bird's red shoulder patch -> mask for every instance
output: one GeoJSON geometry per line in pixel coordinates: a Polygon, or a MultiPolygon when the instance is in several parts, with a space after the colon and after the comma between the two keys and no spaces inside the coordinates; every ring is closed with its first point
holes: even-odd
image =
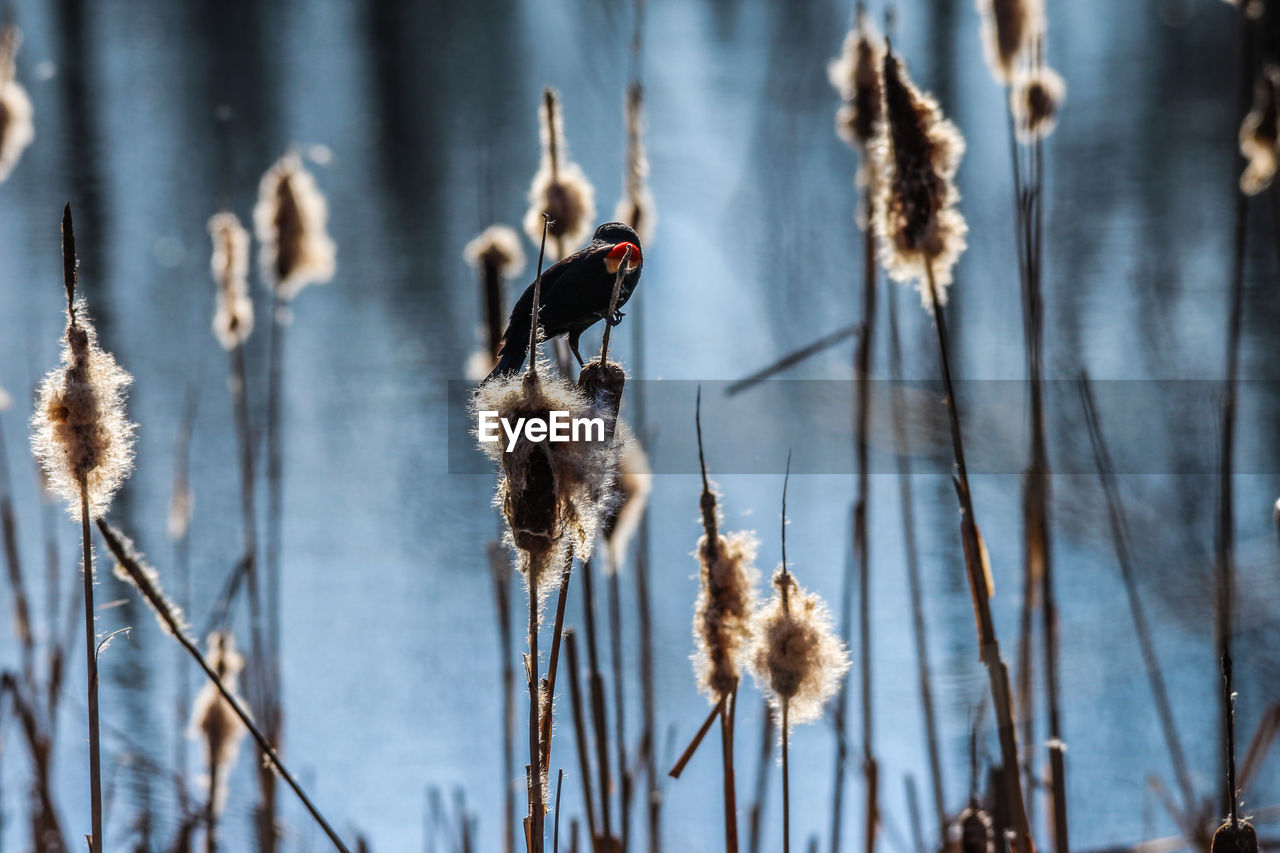
{"type": "Polygon", "coordinates": [[[616,274],[625,256],[627,265],[626,272],[639,268],[642,262],[642,256],[639,247],[629,242],[619,242],[612,247],[605,257],[606,268],[610,274],[616,274]]]}

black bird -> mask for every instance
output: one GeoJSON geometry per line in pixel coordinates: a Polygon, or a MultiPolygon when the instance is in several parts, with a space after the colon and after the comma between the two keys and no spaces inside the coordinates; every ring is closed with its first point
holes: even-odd
{"type": "MultiPolygon", "coordinates": [[[[625,304],[638,284],[643,263],[640,241],[635,231],[624,223],[612,222],[598,226],[589,245],[557,262],[542,273],[540,294],[539,323],[547,339],[567,334],[569,347],[581,366],[583,361],[578,349],[579,340],[584,331],[602,319],[615,326],[624,315],[619,309],[625,304]],[[625,255],[628,260],[613,317],[608,315],[616,275],[625,255]]],[[[512,310],[496,366],[488,378],[514,373],[521,368],[528,353],[535,283],[528,286],[512,310]]]]}

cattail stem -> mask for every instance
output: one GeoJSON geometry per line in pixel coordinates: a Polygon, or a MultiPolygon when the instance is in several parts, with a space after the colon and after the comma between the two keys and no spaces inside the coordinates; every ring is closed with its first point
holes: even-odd
{"type": "MultiPolygon", "coordinates": [[[[283,495],[283,452],[282,445],[285,333],[288,324],[284,320],[287,307],[278,295],[273,295],[269,340],[266,428],[267,486],[268,509],[267,514],[265,579],[267,612],[267,652],[269,656],[272,702],[277,704],[283,694],[281,660],[281,619],[283,495]]],[[[278,714],[279,708],[273,708],[273,714],[278,714]]]]}
{"type": "Polygon", "coordinates": [[[632,788],[632,773],[627,760],[626,735],[624,708],[624,675],[620,579],[619,574],[621,567],[614,564],[610,571],[608,580],[609,592],[610,644],[615,712],[615,745],[620,787],[619,809],[620,817],[620,840],[624,851],[628,848],[630,837],[630,811],[632,788]]]}
{"type": "Polygon", "coordinates": [[[204,847],[205,853],[216,853],[217,847],[217,829],[218,819],[216,806],[218,785],[220,784],[218,762],[210,762],[209,773],[209,788],[207,800],[205,806],[205,843],[204,847]]]}
{"type": "Polygon", "coordinates": [[[602,365],[607,364],[607,355],[613,324],[612,319],[615,314],[622,284],[627,272],[627,267],[631,254],[631,250],[629,246],[624,252],[620,260],[610,300],[608,317],[603,334],[600,361],[602,365]]]}
{"type": "Polygon", "coordinates": [[[736,787],[734,764],[734,725],[736,709],[738,684],[735,680],[734,687],[720,706],[720,715],[722,744],[723,784],[724,814],[726,841],[726,853],[738,853],[738,843],[736,787]]]}
{"type": "Polygon", "coordinates": [[[789,798],[789,720],[788,716],[789,700],[784,697],[782,701],[781,748],[782,797],[783,801],[783,853],[789,853],[790,829],[789,798]]]}
{"type": "Polygon", "coordinates": [[[91,804],[91,829],[90,850],[94,853],[104,853],[103,836],[98,687],[99,683],[96,638],[93,580],[93,565],[90,532],[90,522],[87,484],[81,478],[80,487],[80,505],[82,545],[82,558],[86,644],[88,727],[91,804]]]}
{"type": "Polygon", "coordinates": [[[544,772],[549,773],[554,699],[558,667],[559,652],[572,566],[572,553],[567,553],[564,560],[557,600],[557,604],[553,627],[552,643],[549,658],[546,686],[545,706],[540,723],[541,727],[542,765],[544,772]]]}
{"type": "Polygon", "coordinates": [[[914,504],[911,487],[912,471],[906,422],[905,401],[901,390],[902,374],[896,291],[891,291],[888,298],[890,379],[894,387],[891,406],[903,527],[904,553],[912,612],[913,633],[916,647],[919,685],[939,845],[947,836],[947,819],[935,709],[933,701],[920,569],[915,535],[914,504]]]}
{"type": "Polygon", "coordinates": [[[1221,659],[1223,690],[1226,752],[1226,792],[1229,806],[1228,813],[1232,828],[1238,827],[1238,790],[1236,784],[1235,741],[1234,694],[1232,684],[1232,659],[1228,650],[1221,659]]]}
{"type": "Polygon", "coordinates": [[[205,673],[223,698],[253,738],[264,760],[269,763],[294,792],[312,817],[340,853],[350,853],[340,838],[280,759],[275,749],[237,697],[227,688],[222,679],[187,635],[184,627],[142,569],[126,550],[114,531],[102,518],[96,523],[114,558],[125,570],[174,638],[183,646],[205,673]]]}
{"type": "Polygon", "coordinates": [[[609,759],[607,717],[605,705],[603,680],[600,672],[596,629],[593,573],[589,560],[583,562],[583,601],[588,660],[588,691],[596,756],[596,767],[599,779],[601,831],[605,837],[612,837],[611,796],[612,785],[609,759]]]}
{"type": "Polygon", "coordinates": [[[10,584],[14,611],[14,628],[22,647],[22,667],[25,681],[30,684],[34,677],[34,636],[17,538],[17,525],[12,502],[12,486],[3,432],[0,428],[0,536],[10,584]]]}
{"type": "Polygon", "coordinates": [[[679,778],[685,768],[690,761],[713,724],[722,713],[724,706],[728,699],[728,694],[721,696],[695,734],[693,738],[667,774],[672,778],[679,778]]]}
{"type": "MultiPolygon", "coordinates": [[[[514,668],[511,662],[512,640],[511,632],[510,591],[512,572],[501,558],[494,559],[491,555],[498,626],[498,637],[500,649],[501,677],[503,704],[502,724],[503,736],[502,779],[504,823],[503,850],[507,853],[513,853],[515,830],[515,803],[512,775],[515,762],[515,750],[513,732],[515,717],[515,679],[514,668]]],[[[494,543],[491,548],[499,547],[494,543]]]]}
{"type": "Polygon", "coordinates": [[[529,799],[529,812],[526,822],[526,839],[529,853],[541,853],[543,846],[543,787],[542,754],[540,739],[541,699],[539,695],[538,630],[538,596],[535,586],[536,582],[531,569],[528,594],[529,606],[528,633],[529,654],[526,664],[529,700],[529,731],[530,767],[527,779],[529,799]]]}
{"type": "Polygon", "coordinates": [[[564,639],[568,657],[571,705],[579,763],[581,783],[584,799],[584,809],[586,813],[589,833],[593,846],[597,833],[594,799],[592,792],[590,758],[586,740],[586,723],[579,683],[580,672],[575,633],[572,629],[566,629],[564,639]]]}
{"type": "Polygon", "coordinates": [[[948,352],[948,339],[944,313],[938,299],[938,291],[931,263],[927,258],[924,263],[928,291],[937,334],[956,469],[955,484],[962,512],[962,533],[966,565],[974,604],[981,661],[987,669],[997,722],[1010,809],[1015,829],[1015,853],[1034,853],[1034,843],[1031,837],[1019,773],[1020,764],[1008,671],[1002,659],[989,607],[988,571],[974,513],[948,352]]]}
{"type": "Polygon", "coordinates": [[[761,821],[767,792],[769,771],[772,765],[774,719],[766,699],[764,704],[763,721],[761,731],[761,738],[757,769],[754,801],[749,812],[749,832],[748,849],[749,853],[759,853],[761,840],[761,821]]]}

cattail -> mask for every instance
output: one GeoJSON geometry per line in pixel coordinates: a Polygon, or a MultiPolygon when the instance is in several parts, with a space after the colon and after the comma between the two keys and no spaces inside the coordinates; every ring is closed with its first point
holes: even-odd
{"type": "Polygon", "coordinates": [[[25,90],[16,80],[16,55],[21,42],[21,32],[15,26],[7,26],[0,35],[0,182],[6,180],[28,145],[34,140],[33,109],[25,90]]]}
{"type": "Polygon", "coordinates": [[[253,305],[248,293],[249,234],[233,213],[224,212],[214,215],[207,224],[213,245],[211,268],[217,287],[216,308],[213,320],[213,330],[222,347],[228,351],[244,344],[252,331],[254,323],[253,305]]]}
{"type": "Polygon", "coordinates": [[[971,803],[958,817],[956,821],[959,831],[959,853],[993,853],[995,848],[993,823],[989,815],[975,803],[971,803]]]}
{"type": "Polygon", "coordinates": [[[739,680],[739,665],[752,636],[751,620],[756,598],[755,588],[760,576],[754,563],[759,542],[751,531],[742,531],[728,534],[717,534],[713,548],[705,532],[699,539],[695,553],[699,563],[701,585],[695,606],[694,629],[695,648],[694,667],[699,689],[713,701],[717,701],[732,691],[739,680]]]}
{"type": "Polygon", "coordinates": [[[847,649],[833,630],[830,612],[818,595],[804,591],[785,567],[780,567],[773,577],[774,595],[754,617],[752,631],[754,647],[751,656],[752,671],[778,716],[785,701],[788,705],[788,724],[805,723],[818,718],[826,701],[834,695],[850,665],[847,649]]]}
{"type": "Polygon", "coordinates": [[[525,263],[525,259],[518,236],[513,229],[505,225],[491,225],[467,244],[464,250],[464,256],[467,262],[480,271],[494,269],[503,279],[509,279],[519,274],[525,263]]]}
{"type": "MultiPolygon", "coordinates": [[[[600,523],[607,514],[617,456],[617,443],[595,440],[588,429],[566,441],[532,441],[523,428],[512,445],[504,433],[497,441],[480,441],[480,447],[502,466],[503,476],[494,499],[509,524],[509,542],[520,554],[519,568],[532,588],[542,593],[557,582],[558,574],[555,570],[570,543],[580,557],[588,557],[600,523]]],[[[593,399],[545,364],[522,374],[492,379],[479,387],[472,405],[475,412],[496,412],[499,422],[517,426],[522,419],[546,422],[551,411],[566,413],[569,423],[582,418],[604,417],[593,399]]]]}
{"type": "MultiPolygon", "coordinates": [[[[212,785],[211,796],[215,813],[220,813],[225,803],[227,775],[236,760],[241,742],[246,733],[246,727],[211,680],[206,682],[194,699],[190,728],[191,736],[200,738],[204,746],[206,763],[212,785]]],[[[244,665],[243,656],[236,650],[234,638],[229,632],[215,631],[208,636],[206,659],[228,690],[235,694],[238,676],[244,665]]]]}
{"type": "Polygon", "coordinates": [[[552,88],[546,88],[539,112],[542,149],[541,164],[533,179],[529,193],[529,208],[524,220],[524,229],[532,240],[539,241],[544,229],[544,214],[549,220],[548,233],[560,257],[573,251],[589,237],[595,218],[594,189],[579,166],[569,160],[558,94],[552,88]]]}
{"type": "Polygon", "coordinates": [[[836,116],[836,130],[840,138],[860,153],[865,153],[876,136],[883,109],[883,100],[880,68],[884,51],[883,40],[868,16],[863,5],[859,3],[854,26],[846,35],[840,57],[828,63],[828,78],[844,102],[836,116]]]}
{"type": "Polygon", "coordinates": [[[978,0],[977,7],[982,19],[982,38],[985,57],[994,78],[1002,85],[1010,85],[1018,61],[1043,30],[1043,9],[1039,0],[978,0]]]}
{"type": "Polygon", "coordinates": [[[326,229],[328,211],[326,200],[317,188],[313,177],[296,154],[288,152],[265,173],[260,183],[258,200],[254,210],[255,233],[262,246],[261,261],[266,278],[281,301],[289,301],[308,285],[326,283],[335,273],[335,246],[326,229]]]}
{"type": "Polygon", "coordinates": [[[625,119],[627,142],[627,156],[624,177],[624,193],[615,210],[614,219],[631,225],[645,246],[651,241],[656,228],[657,219],[655,202],[647,184],[649,165],[643,139],[645,124],[643,110],[643,90],[640,83],[632,81],[627,90],[625,109],[625,119]]]}
{"type": "Polygon", "coordinates": [[[153,611],[160,627],[165,633],[172,634],[174,624],[181,632],[186,629],[182,609],[164,594],[158,573],[150,566],[131,540],[115,527],[110,527],[109,545],[116,559],[113,570],[115,577],[131,586],[143,596],[144,600],[153,611]]]}
{"type": "Polygon", "coordinates": [[[1058,113],[1065,98],[1066,86],[1061,76],[1048,67],[1041,66],[1030,71],[1020,72],[1015,75],[1009,91],[1010,105],[1015,123],[1017,138],[1020,142],[1031,143],[1048,137],[1056,127],[1058,113]]]}
{"type": "Polygon", "coordinates": [[[646,509],[653,478],[647,456],[638,441],[634,439],[626,443],[621,452],[615,488],[617,497],[616,510],[604,524],[603,531],[609,557],[609,572],[621,571],[627,551],[646,509]]]}
{"type": "Polygon", "coordinates": [[[939,303],[946,303],[946,286],[952,281],[952,268],[966,247],[967,224],[955,207],[959,197],[953,179],[964,149],[964,141],[954,125],[944,118],[936,101],[914,87],[899,60],[890,50],[886,52],[883,65],[886,122],[876,145],[879,177],[878,200],[874,206],[880,261],[892,279],[901,282],[915,282],[925,306],[933,310],[927,279],[932,274],[939,303]]]}
{"type": "Polygon", "coordinates": [[[505,321],[504,285],[507,280],[519,274],[525,263],[519,237],[513,229],[504,225],[491,225],[466,245],[463,258],[479,272],[484,314],[486,340],[484,349],[474,353],[468,361],[466,373],[468,377],[477,380],[484,378],[494,367],[501,344],[505,321]]]}
{"type": "Polygon", "coordinates": [[[1258,841],[1255,829],[1249,821],[1242,819],[1233,820],[1228,818],[1214,833],[1211,843],[1210,853],[1258,853],[1258,841]]]}
{"type": "Polygon", "coordinates": [[[1280,68],[1269,63],[1260,72],[1255,88],[1255,100],[1251,110],[1244,119],[1239,134],[1240,151],[1248,162],[1240,180],[1241,191],[1248,195],[1255,195],[1266,189],[1272,182],[1277,168],[1278,150],[1280,143],[1280,68]]]}
{"type": "MultiPolygon", "coordinates": [[[[32,420],[32,446],[54,492],[67,502],[72,516],[79,519],[82,487],[91,519],[99,517],[108,509],[111,499],[132,469],[134,425],[127,420],[125,410],[125,389],[132,380],[109,353],[100,349],[83,298],[69,303],[65,343],[61,355],[62,366],[50,372],[40,385],[37,405],[32,420]]],[[[68,298],[75,298],[69,287],[68,298]]]]}

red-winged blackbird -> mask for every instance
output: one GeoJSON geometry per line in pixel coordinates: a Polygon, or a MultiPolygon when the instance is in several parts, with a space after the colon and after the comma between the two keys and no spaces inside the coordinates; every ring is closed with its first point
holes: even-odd
{"type": "MultiPolygon", "coordinates": [[[[567,333],[569,347],[581,366],[583,361],[578,349],[579,339],[584,331],[602,319],[615,326],[623,315],[619,309],[626,303],[639,281],[643,263],[639,238],[632,228],[622,223],[610,222],[598,227],[588,245],[544,271],[541,279],[539,323],[547,340],[567,333]],[[630,252],[614,315],[608,316],[617,271],[629,249],[630,252]]],[[[488,378],[514,373],[522,367],[530,345],[530,326],[535,284],[530,284],[513,308],[503,340],[498,363],[488,378]]]]}

